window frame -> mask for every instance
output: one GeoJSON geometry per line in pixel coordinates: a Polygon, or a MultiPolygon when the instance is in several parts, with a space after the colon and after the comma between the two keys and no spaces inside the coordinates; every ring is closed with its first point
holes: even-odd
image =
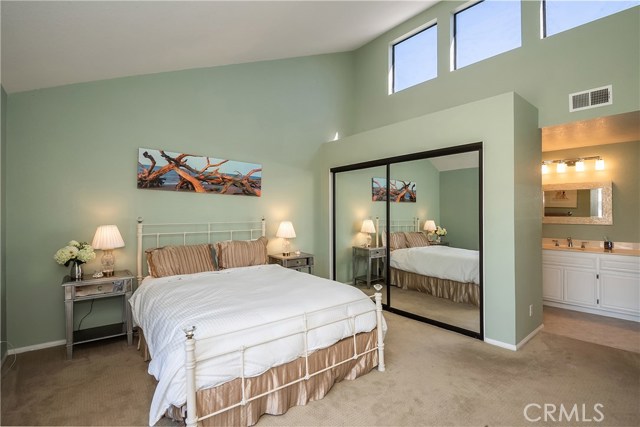
{"type": "Polygon", "coordinates": [[[519,24],[520,38],[520,45],[493,55],[489,56],[477,61],[458,68],[457,54],[458,44],[457,38],[458,32],[458,26],[456,20],[456,15],[465,11],[486,1],[487,0],[473,0],[461,5],[451,11],[450,24],[451,32],[450,55],[450,71],[452,72],[457,70],[477,63],[501,54],[523,47],[522,34],[522,4],[520,1],[520,20],[519,24]]]}
{"type": "Polygon", "coordinates": [[[389,53],[388,85],[388,95],[392,95],[438,77],[438,66],[437,62],[438,58],[437,51],[438,30],[437,25],[438,24],[437,19],[433,19],[407,33],[406,33],[390,42],[388,51],[389,53]],[[395,86],[395,46],[416,36],[434,27],[436,27],[436,75],[432,78],[396,91],[395,86]]]}
{"type": "Polygon", "coordinates": [[[547,0],[540,0],[540,31],[541,39],[545,39],[574,29],[584,25],[587,25],[596,21],[633,8],[638,6],[637,5],[630,8],[624,9],[608,14],[569,28],[563,30],[549,35],[547,29],[547,0]]]}

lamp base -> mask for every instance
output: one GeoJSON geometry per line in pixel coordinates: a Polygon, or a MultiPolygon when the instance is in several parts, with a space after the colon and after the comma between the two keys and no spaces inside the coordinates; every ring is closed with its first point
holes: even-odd
{"type": "Polygon", "coordinates": [[[112,250],[105,250],[101,259],[102,269],[103,276],[110,277],[114,275],[115,258],[112,250]]]}

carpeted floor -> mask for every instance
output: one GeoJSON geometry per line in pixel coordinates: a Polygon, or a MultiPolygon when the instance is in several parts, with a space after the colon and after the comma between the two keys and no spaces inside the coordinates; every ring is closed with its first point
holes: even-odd
{"type": "MultiPolygon", "coordinates": [[[[480,426],[560,425],[640,426],[640,354],[573,339],[543,331],[516,353],[389,313],[384,313],[390,327],[386,339],[387,372],[374,371],[354,381],[341,381],[323,400],[290,409],[284,416],[263,416],[257,426],[310,426],[357,425],[416,426],[421,425],[480,426]],[[575,404],[578,409],[570,422],[528,422],[523,411],[530,404],[527,415],[531,418],[542,417],[544,404],[563,405],[570,413],[575,404]],[[596,404],[604,416],[603,422],[594,422],[596,404]],[[584,414],[590,421],[582,423],[575,421],[584,414]]],[[[149,405],[155,384],[135,348],[126,346],[126,341],[114,340],[76,347],[73,361],[66,361],[63,347],[20,354],[11,369],[12,356],[8,357],[2,372],[2,425],[146,425],[149,405]]]]}
{"type": "MultiPolygon", "coordinates": [[[[480,332],[480,312],[478,307],[471,304],[459,303],[443,298],[435,297],[429,294],[412,290],[407,290],[399,288],[395,286],[391,286],[391,301],[393,307],[411,313],[476,332],[480,332]]],[[[383,291],[383,303],[386,303],[386,292],[383,291]]],[[[363,289],[367,293],[372,293],[367,291],[363,289]]]]}

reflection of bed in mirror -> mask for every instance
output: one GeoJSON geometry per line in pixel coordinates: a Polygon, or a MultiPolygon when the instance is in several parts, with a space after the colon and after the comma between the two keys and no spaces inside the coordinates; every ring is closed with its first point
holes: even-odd
{"type": "Polygon", "coordinates": [[[417,231],[410,232],[392,231],[390,237],[391,258],[390,263],[390,284],[408,290],[414,290],[459,303],[464,303],[479,306],[480,295],[479,286],[479,251],[436,245],[429,245],[427,237],[424,233],[417,231]]]}

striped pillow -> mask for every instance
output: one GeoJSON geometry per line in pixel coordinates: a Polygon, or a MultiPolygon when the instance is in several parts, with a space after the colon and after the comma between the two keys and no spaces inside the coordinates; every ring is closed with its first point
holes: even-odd
{"type": "Polygon", "coordinates": [[[400,232],[392,232],[390,235],[390,250],[401,249],[406,248],[408,247],[404,233],[400,232]]]}
{"type": "Polygon", "coordinates": [[[416,247],[421,247],[428,246],[429,242],[427,236],[422,232],[406,232],[404,233],[407,244],[407,247],[411,248],[416,247]]]}
{"type": "Polygon", "coordinates": [[[267,264],[267,247],[268,239],[263,236],[256,240],[242,241],[225,241],[216,243],[216,250],[218,262],[218,269],[223,269],[267,264]]]}
{"type": "Polygon", "coordinates": [[[154,277],[161,277],[184,274],[190,274],[208,271],[216,271],[213,261],[211,244],[197,244],[199,245],[175,246],[169,246],[147,250],[147,259],[150,275],[154,277]]]}

